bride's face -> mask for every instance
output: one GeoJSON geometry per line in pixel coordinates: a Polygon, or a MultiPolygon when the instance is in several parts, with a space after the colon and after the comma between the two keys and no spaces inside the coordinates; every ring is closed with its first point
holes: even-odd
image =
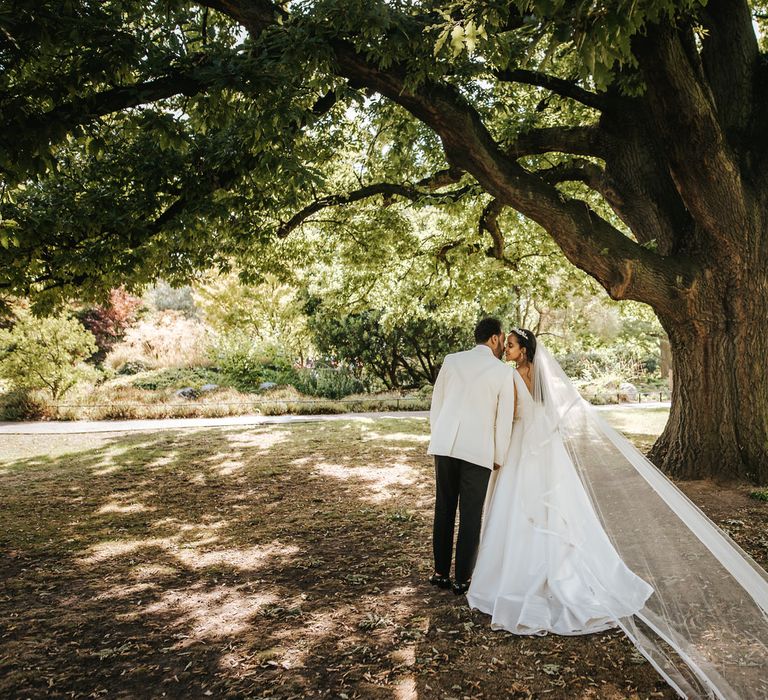
{"type": "Polygon", "coordinates": [[[519,362],[524,356],[524,352],[520,345],[517,336],[511,332],[507,336],[507,340],[505,350],[505,359],[509,362],[519,362]]]}

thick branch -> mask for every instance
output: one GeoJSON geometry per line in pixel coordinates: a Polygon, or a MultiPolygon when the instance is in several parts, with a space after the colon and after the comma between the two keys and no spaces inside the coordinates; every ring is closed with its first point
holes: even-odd
{"type": "Polygon", "coordinates": [[[759,49],[754,29],[749,5],[746,0],[709,0],[701,14],[706,33],[702,38],[701,56],[708,83],[714,97],[720,121],[726,130],[743,132],[748,125],[753,103],[754,74],[759,56],[759,49]]]}
{"type": "Polygon", "coordinates": [[[266,29],[287,18],[288,14],[283,8],[268,0],[201,0],[199,4],[219,11],[234,18],[249,30],[252,34],[257,35],[266,29]]]}
{"type": "Polygon", "coordinates": [[[360,188],[346,194],[339,194],[322,197],[298,212],[287,222],[281,224],[277,231],[277,237],[282,238],[287,236],[294,230],[315,213],[329,207],[337,206],[354,203],[378,195],[384,195],[387,199],[396,196],[403,197],[415,201],[424,201],[439,202],[456,201],[472,189],[468,186],[447,192],[438,192],[424,191],[409,186],[393,183],[377,183],[360,188]]]}
{"type": "MultiPolygon", "coordinates": [[[[32,134],[35,141],[56,142],[75,127],[85,124],[99,117],[178,95],[191,96],[202,92],[208,87],[226,78],[230,80],[239,74],[230,66],[225,70],[216,70],[208,66],[202,66],[186,72],[176,72],[163,77],[129,86],[114,88],[73,100],[55,107],[47,112],[38,115],[25,117],[24,126],[25,133],[32,134]]],[[[10,135],[16,131],[15,121],[7,118],[0,124],[0,128],[10,135]]],[[[29,143],[28,139],[15,145],[22,148],[29,143]]]]}
{"type": "Polygon", "coordinates": [[[455,168],[450,168],[438,171],[417,182],[416,186],[424,189],[433,190],[441,188],[459,182],[464,173],[461,169],[455,168]]]}
{"type": "Polygon", "coordinates": [[[635,38],[636,54],[643,70],[647,86],[647,99],[659,133],[664,138],[672,176],[686,206],[700,225],[714,238],[721,238],[724,227],[741,226],[747,219],[743,185],[738,163],[725,138],[708,88],[700,82],[697,69],[692,65],[677,31],[667,26],[653,26],[648,29],[646,36],[635,38]],[[729,212],[723,212],[722,202],[729,202],[729,212]]]}
{"type": "Polygon", "coordinates": [[[541,72],[522,69],[494,70],[494,75],[501,81],[527,84],[544,88],[562,96],[570,98],[594,109],[601,110],[607,108],[607,101],[605,97],[587,90],[568,80],[546,74],[541,72]]]}
{"type": "Polygon", "coordinates": [[[585,159],[577,158],[548,168],[537,170],[536,174],[550,184],[555,184],[570,181],[580,181],[586,184],[592,189],[602,194],[602,182],[605,174],[603,169],[595,163],[585,159]]]}
{"type": "Polygon", "coordinates": [[[479,230],[481,234],[486,231],[490,234],[493,241],[493,247],[487,252],[490,256],[503,261],[505,244],[504,237],[498,222],[498,218],[506,206],[498,199],[493,199],[486,206],[481,215],[479,223],[479,230]]]}
{"type": "Polygon", "coordinates": [[[548,127],[530,130],[519,135],[516,139],[507,149],[508,155],[513,158],[550,152],[559,152],[577,155],[602,157],[605,153],[607,145],[607,138],[597,124],[588,126],[556,127],[548,127]]]}

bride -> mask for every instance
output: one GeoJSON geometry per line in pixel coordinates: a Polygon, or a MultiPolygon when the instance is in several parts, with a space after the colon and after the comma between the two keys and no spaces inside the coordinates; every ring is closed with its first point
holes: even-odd
{"type": "Polygon", "coordinates": [[[467,598],[469,605],[492,616],[491,627],[523,635],[543,635],[549,633],[572,635],[592,633],[617,626],[620,619],[635,614],[643,608],[655,590],[625,565],[603,528],[561,436],[560,424],[570,407],[561,404],[562,394],[557,393],[557,383],[567,381],[565,375],[547,371],[555,361],[529,330],[513,328],[507,337],[506,360],[515,362],[515,414],[511,445],[502,467],[492,475],[487,494],[481,542],[467,598]]]}

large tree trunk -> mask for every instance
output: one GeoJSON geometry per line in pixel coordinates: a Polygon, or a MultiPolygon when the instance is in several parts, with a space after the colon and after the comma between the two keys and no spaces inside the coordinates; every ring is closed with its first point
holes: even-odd
{"type": "Polygon", "coordinates": [[[648,456],[671,476],[682,478],[746,479],[759,484],[768,484],[768,334],[764,328],[768,315],[768,290],[765,273],[749,276],[744,287],[734,287],[727,283],[735,277],[729,274],[710,276],[711,283],[708,290],[697,295],[697,318],[682,323],[662,318],[672,348],[674,381],[671,412],[667,426],[648,456]]]}

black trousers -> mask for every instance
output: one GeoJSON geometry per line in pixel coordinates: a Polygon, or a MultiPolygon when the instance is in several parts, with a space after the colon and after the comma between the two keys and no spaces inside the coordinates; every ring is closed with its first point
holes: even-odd
{"type": "Polygon", "coordinates": [[[479,543],[483,506],[491,470],[487,468],[449,456],[435,456],[436,482],[436,495],[433,534],[433,548],[436,573],[443,575],[450,575],[455,523],[457,506],[459,507],[459,531],[456,546],[455,571],[455,581],[463,583],[470,579],[474,568],[479,543]]]}

